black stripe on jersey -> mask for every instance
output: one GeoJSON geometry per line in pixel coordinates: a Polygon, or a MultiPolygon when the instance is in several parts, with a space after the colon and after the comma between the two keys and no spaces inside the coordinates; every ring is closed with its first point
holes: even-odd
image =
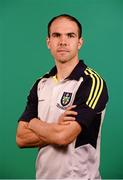
{"type": "Polygon", "coordinates": [[[77,137],[75,145],[75,148],[88,144],[90,144],[96,149],[97,144],[97,140],[100,128],[101,120],[102,116],[101,118],[102,113],[98,113],[100,114],[96,114],[94,121],[90,125],[87,129],[82,131],[77,137]]]}
{"type": "Polygon", "coordinates": [[[18,122],[21,121],[29,122],[30,120],[34,118],[38,118],[38,99],[37,90],[38,84],[41,79],[41,78],[37,80],[30,91],[30,92],[27,99],[27,104],[24,111],[20,117],[18,121],[18,122]]]}
{"type": "Polygon", "coordinates": [[[95,109],[95,107],[98,101],[103,89],[103,81],[101,77],[95,72],[89,68],[85,68],[87,69],[84,71],[86,75],[89,75],[90,76],[92,80],[92,84],[88,99],[87,98],[86,105],[88,105],[90,108],[95,109]]]}

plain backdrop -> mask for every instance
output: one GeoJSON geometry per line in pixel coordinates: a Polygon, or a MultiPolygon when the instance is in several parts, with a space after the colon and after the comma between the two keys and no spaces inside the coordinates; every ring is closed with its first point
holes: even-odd
{"type": "Polygon", "coordinates": [[[106,80],[108,87],[110,97],[102,130],[101,157],[101,162],[100,169],[103,178],[110,179],[118,179],[123,178],[123,112],[122,108],[123,96],[123,33],[123,0],[44,0],[0,0],[0,178],[7,179],[18,179],[35,178],[35,162],[37,154],[37,149],[20,149],[16,146],[15,139],[17,123],[19,117],[24,109],[29,91],[36,79],[37,79],[49,70],[54,64],[53,58],[51,56],[49,51],[46,46],[47,25],[51,18],[62,13],[67,13],[76,17],[81,23],[83,27],[83,32],[84,44],[80,51],[79,56],[87,64],[94,69],[106,80]]]}

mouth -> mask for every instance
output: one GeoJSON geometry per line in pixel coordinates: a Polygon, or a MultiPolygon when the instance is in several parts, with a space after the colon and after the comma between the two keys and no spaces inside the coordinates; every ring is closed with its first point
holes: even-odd
{"type": "Polygon", "coordinates": [[[69,50],[65,49],[58,49],[57,52],[69,52],[69,50]]]}

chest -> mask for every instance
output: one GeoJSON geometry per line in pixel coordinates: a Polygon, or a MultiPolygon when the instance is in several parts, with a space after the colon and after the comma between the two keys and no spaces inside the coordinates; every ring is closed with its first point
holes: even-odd
{"type": "Polygon", "coordinates": [[[54,83],[53,79],[51,78],[47,79],[47,80],[39,82],[38,89],[38,114],[39,118],[45,121],[53,122],[57,120],[57,119],[60,115],[62,113],[65,111],[67,107],[72,105],[77,91],[83,79],[82,79],[79,81],[73,80],[69,80],[63,81],[59,83],[54,83]]]}

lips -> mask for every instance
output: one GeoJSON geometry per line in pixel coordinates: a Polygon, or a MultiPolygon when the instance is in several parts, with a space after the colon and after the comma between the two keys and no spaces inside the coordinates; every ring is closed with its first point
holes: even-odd
{"type": "Polygon", "coordinates": [[[69,50],[65,49],[58,49],[57,52],[69,52],[69,50]]]}

